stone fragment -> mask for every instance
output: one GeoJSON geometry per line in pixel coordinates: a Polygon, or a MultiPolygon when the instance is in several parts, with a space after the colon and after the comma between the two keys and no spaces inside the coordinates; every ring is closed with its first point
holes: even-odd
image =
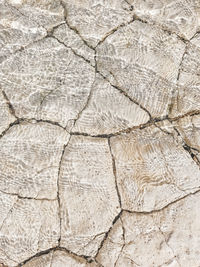
{"type": "Polygon", "coordinates": [[[23,124],[12,126],[0,140],[0,191],[10,194],[15,194],[22,197],[41,198],[55,199],[57,196],[57,188],[58,170],[63,148],[65,144],[67,144],[69,138],[69,134],[59,127],[48,123],[21,123],[23,124]]]}
{"type": "Polygon", "coordinates": [[[52,251],[45,255],[40,256],[31,260],[24,265],[24,267],[69,267],[96,267],[98,266],[95,262],[89,263],[84,259],[80,257],[75,256],[64,251],[60,250],[55,250],[57,251],[52,251]]]}
{"type": "Polygon", "coordinates": [[[79,113],[84,107],[87,101],[94,79],[94,68],[91,66],[81,58],[77,56],[68,48],[61,44],[56,40],[52,38],[48,38],[33,44],[28,48],[2,63],[0,71],[1,87],[6,93],[15,110],[18,117],[29,118],[33,118],[47,120],[51,120],[59,123],[65,127],[70,120],[76,119],[79,113]]]}
{"type": "Polygon", "coordinates": [[[200,260],[200,251],[199,247],[200,237],[199,233],[200,229],[198,213],[200,202],[200,193],[196,193],[168,206],[168,207],[158,212],[154,212],[150,214],[138,213],[133,213],[123,212],[121,218],[121,222],[117,221],[100,251],[98,257],[98,262],[102,264],[105,267],[119,267],[123,266],[140,267],[158,266],[167,267],[193,266],[198,267],[200,260]],[[118,238],[119,233],[122,233],[122,226],[124,230],[124,244],[119,254],[119,245],[121,245],[121,239],[118,238]],[[117,261],[113,261],[111,256],[109,265],[109,251],[108,243],[112,250],[112,255],[118,255],[117,261]]]}
{"type": "Polygon", "coordinates": [[[119,29],[105,40],[97,49],[97,68],[110,82],[124,91],[134,100],[149,111],[153,117],[160,117],[165,116],[169,113],[169,108],[173,94],[176,89],[176,83],[180,62],[186,45],[174,35],[170,35],[159,28],[155,26],[150,25],[137,21],[135,21],[130,24],[119,29]]]}
{"type": "Polygon", "coordinates": [[[59,230],[58,204],[57,200],[53,201],[28,199],[18,199],[7,213],[6,217],[1,225],[0,232],[0,262],[2,262],[10,267],[15,266],[41,251],[46,250],[57,245],[59,236],[59,230]]]}
{"type": "Polygon", "coordinates": [[[130,6],[123,0],[114,1],[116,0],[79,0],[75,1],[67,0],[62,0],[64,7],[65,5],[67,20],[69,25],[74,28],[79,32],[83,39],[87,41],[90,46],[94,47],[102,40],[114,30],[118,28],[120,25],[131,21],[133,16],[129,10],[130,6]]]}
{"type": "Polygon", "coordinates": [[[122,207],[127,210],[148,212],[161,209],[169,204],[191,192],[197,191],[200,187],[200,169],[187,151],[184,150],[181,143],[177,141],[172,134],[165,133],[155,126],[152,126],[141,130],[136,130],[129,134],[119,136],[111,138],[111,146],[115,161],[116,167],[116,173],[118,186],[122,201],[122,207]]]}
{"type": "Polygon", "coordinates": [[[200,50],[200,34],[197,34],[191,41],[187,46],[186,52],[183,57],[183,61],[181,67],[180,74],[178,82],[178,89],[174,103],[171,116],[172,117],[180,116],[187,113],[191,113],[196,111],[200,111],[200,60],[199,56],[200,50]]]}
{"type": "Polygon", "coordinates": [[[101,138],[96,138],[80,136],[72,136],[64,154],[60,170],[59,187],[61,207],[61,246],[66,248],[79,255],[91,256],[95,256],[100,245],[106,233],[112,225],[113,221],[120,211],[118,198],[115,186],[115,179],[112,166],[112,161],[107,139],[101,138]]]}
{"type": "Polygon", "coordinates": [[[193,0],[175,0],[177,1],[169,0],[126,0],[133,5],[133,12],[141,19],[148,21],[148,23],[154,23],[165,29],[175,33],[186,39],[190,39],[199,29],[200,25],[200,6],[199,1],[193,0]]]}
{"type": "Polygon", "coordinates": [[[29,18],[24,15],[17,9],[7,4],[6,1],[0,1],[0,58],[0,63],[6,59],[9,55],[34,42],[42,38],[46,35],[46,30],[42,27],[37,24],[36,21],[29,20],[29,18]]]}
{"type": "Polygon", "coordinates": [[[64,22],[64,12],[59,0],[36,0],[38,1],[32,0],[5,0],[7,1],[3,1],[8,4],[12,9],[18,11],[22,18],[27,20],[35,22],[39,27],[42,27],[48,30],[64,22]]]}
{"type": "Polygon", "coordinates": [[[67,46],[72,48],[77,54],[83,57],[87,60],[94,66],[95,64],[94,58],[95,54],[95,51],[86,45],[79,35],[74,31],[67,26],[67,24],[63,24],[55,29],[53,33],[53,35],[67,46]]]}
{"type": "Polygon", "coordinates": [[[131,127],[138,126],[147,122],[150,118],[147,112],[142,109],[137,105],[112,86],[104,79],[100,75],[96,75],[95,83],[93,85],[92,93],[90,99],[86,108],[81,114],[79,119],[77,120],[73,129],[74,132],[85,132],[93,135],[114,133],[131,127]]]}
{"type": "Polygon", "coordinates": [[[10,113],[8,104],[5,98],[4,97],[2,92],[0,90],[0,134],[8,128],[10,124],[14,122],[15,121],[15,117],[10,113]]]}
{"type": "Polygon", "coordinates": [[[111,230],[108,236],[99,252],[97,256],[97,261],[103,265],[101,266],[108,267],[115,266],[115,265],[120,257],[123,249],[124,243],[124,235],[123,226],[120,219],[119,218],[111,230]]]}
{"type": "Polygon", "coordinates": [[[187,116],[174,122],[174,124],[177,129],[183,138],[185,142],[192,150],[194,154],[198,157],[198,158],[200,162],[200,115],[195,115],[193,116],[187,116]]]}

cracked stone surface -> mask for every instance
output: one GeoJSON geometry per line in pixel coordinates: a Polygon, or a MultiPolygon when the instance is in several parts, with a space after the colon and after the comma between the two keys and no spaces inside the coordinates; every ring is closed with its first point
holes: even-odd
{"type": "Polygon", "coordinates": [[[196,0],[41,0],[0,0],[0,267],[133,267],[200,267],[200,235],[199,216],[200,194],[200,12],[200,3],[196,0]]]}

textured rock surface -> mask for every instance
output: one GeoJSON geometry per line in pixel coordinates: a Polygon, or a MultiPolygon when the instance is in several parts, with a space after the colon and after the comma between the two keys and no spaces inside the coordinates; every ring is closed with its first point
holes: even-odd
{"type": "Polygon", "coordinates": [[[196,0],[28,0],[0,0],[0,267],[138,267],[200,267],[200,234],[199,215],[200,193],[200,3],[196,0]]]}

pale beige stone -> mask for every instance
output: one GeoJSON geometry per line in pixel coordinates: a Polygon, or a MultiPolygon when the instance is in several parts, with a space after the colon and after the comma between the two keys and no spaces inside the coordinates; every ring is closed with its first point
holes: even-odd
{"type": "Polygon", "coordinates": [[[200,110],[200,76],[199,78],[200,72],[200,60],[199,56],[200,50],[200,34],[197,34],[191,41],[187,46],[186,52],[183,57],[183,61],[182,61],[180,74],[178,82],[178,88],[174,102],[171,117],[179,116],[183,114],[194,112],[200,110]]]}
{"type": "Polygon", "coordinates": [[[197,0],[27,0],[0,0],[0,267],[167,267],[200,267],[200,228],[199,224],[200,180],[200,107],[199,87],[200,65],[200,4],[197,0]]]}
{"type": "Polygon", "coordinates": [[[71,27],[76,29],[80,34],[90,45],[94,47],[102,40],[114,30],[122,24],[126,23],[132,20],[132,15],[129,11],[129,5],[123,0],[117,0],[119,1],[111,0],[78,0],[74,1],[68,0],[62,0],[63,4],[66,10],[66,15],[68,23],[71,27]]]}
{"type": "Polygon", "coordinates": [[[113,221],[120,211],[119,202],[115,185],[115,178],[113,173],[112,160],[107,139],[78,136],[72,136],[64,154],[61,167],[59,181],[61,209],[61,246],[63,246],[75,253],[88,256],[95,256],[100,245],[106,233],[112,225],[113,221]]]}
{"type": "Polygon", "coordinates": [[[8,128],[10,124],[14,122],[15,120],[15,119],[14,115],[11,114],[9,110],[9,106],[2,92],[0,92],[0,112],[1,110],[0,115],[0,134],[8,128]]]}
{"type": "Polygon", "coordinates": [[[88,133],[93,135],[114,133],[131,127],[138,126],[147,122],[150,118],[147,112],[142,109],[137,105],[116,89],[113,87],[104,79],[99,75],[97,75],[94,83],[92,88],[92,92],[87,106],[80,116],[81,117],[77,120],[73,129],[73,132],[83,132],[88,133]]]}
{"type": "Polygon", "coordinates": [[[55,29],[53,33],[53,37],[54,35],[60,41],[64,43],[67,47],[71,47],[77,54],[83,57],[87,60],[94,66],[95,64],[94,55],[95,57],[95,51],[85,44],[84,42],[78,34],[73,30],[68,27],[67,24],[63,24],[55,29]]]}
{"type": "Polygon", "coordinates": [[[64,21],[64,12],[59,0],[42,0],[38,1],[32,0],[0,0],[0,27],[1,31],[0,38],[0,62],[4,60],[11,54],[43,38],[47,35],[47,31],[58,25],[64,21]]]}
{"type": "Polygon", "coordinates": [[[105,241],[97,256],[97,261],[103,265],[101,266],[108,267],[115,266],[118,260],[124,245],[124,231],[122,223],[120,219],[115,223],[115,224],[109,234],[107,239],[105,241]]]}
{"type": "Polygon", "coordinates": [[[200,26],[200,5],[199,1],[195,0],[175,0],[177,1],[171,0],[127,0],[133,7],[133,12],[142,19],[150,23],[154,23],[163,28],[172,32],[174,32],[184,38],[189,39],[199,30],[200,26]]]}
{"type": "Polygon", "coordinates": [[[57,251],[52,251],[45,255],[40,256],[31,260],[24,265],[24,267],[70,267],[95,267],[100,266],[94,262],[90,263],[89,263],[84,259],[80,257],[78,257],[61,250],[55,250],[57,251]]]}
{"type": "Polygon", "coordinates": [[[15,266],[20,263],[39,252],[48,249],[57,245],[59,236],[59,227],[58,204],[57,200],[53,201],[28,199],[18,199],[7,213],[6,217],[1,225],[0,232],[0,261],[3,262],[10,267],[15,266]]]}
{"type": "Polygon", "coordinates": [[[127,266],[136,267],[136,266],[145,267],[153,266],[158,267],[170,267],[191,266],[198,267],[200,259],[200,251],[199,247],[200,237],[197,233],[200,231],[198,214],[200,198],[200,194],[196,193],[195,195],[191,195],[158,212],[147,214],[141,213],[133,213],[123,212],[121,219],[113,230],[108,236],[107,241],[100,251],[98,257],[99,262],[104,266],[115,267],[127,266]],[[112,254],[118,254],[117,261],[109,261],[107,245],[109,242],[112,247],[112,254]],[[120,231],[120,224],[121,226],[121,233],[124,228],[124,242],[121,250],[119,252],[119,244],[118,234],[120,231]]]}
{"type": "Polygon", "coordinates": [[[7,4],[13,9],[17,11],[21,16],[29,21],[33,21],[34,22],[40,27],[42,27],[48,30],[58,25],[63,22],[64,22],[64,12],[59,0],[5,0],[5,5],[7,4]]]}
{"type": "Polygon", "coordinates": [[[170,203],[184,196],[190,192],[196,192],[200,187],[200,171],[199,167],[193,160],[188,152],[184,150],[181,143],[177,141],[173,135],[166,133],[154,126],[140,130],[136,130],[129,134],[119,136],[111,138],[111,146],[116,164],[116,172],[117,182],[122,200],[122,208],[133,211],[143,211],[148,212],[154,210],[158,210],[164,207],[170,203]]]}
{"type": "Polygon", "coordinates": [[[187,116],[183,118],[178,120],[173,123],[181,135],[186,144],[190,147],[192,152],[196,155],[200,162],[200,115],[196,115],[194,116],[187,116]]]}
{"type": "Polygon", "coordinates": [[[94,80],[94,68],[91,66],[81,58],[75,55],[70,48],[67,48],[56,40],[52,38],[47,38],[43,40],[35,43],[25,50],[19,53],[2,63],[0,71],[1,87],[6,93],[15,110],[18,117],[28,118],[32,118],[55,121],[59,123],[63,126],[66,126],[70,120],[76,119],[80,111],[84,108],[94,80]]]}
{"type": "Polygon", "coordinates": [[[111,81],[111,83],[125,91],[132,99],[136,101],[150,112],[153,117],[161,117],[167,115],[173,94],[176,89],[176,83],[180,62],[186,45],[174,35],[170,35],[157,27],[146,24],[139,21],[134,21],[133,23],[121,28],[106,39],[97,49],[97,67],[99,71],[111,81]]]}
{"type": "Polygon", "coordinates": [[[5,1],[0,1],[0,63],[5,60],[11,54],[15,52],[25,46],[29,45],[29,44],[42,38],[46,35],[45,29],[40,26],[34,21],[29,20],[26,16],[24,16],[17,10],[8,5],[5,1]]]}
{"type": "Polygon", "coordinates": [[[32,122],[13,126],[9,130],[0,140],[0,152],[1,156],[0,161],[0,191],[7,193],[14,194],[24,197],[41,198],[56,199],[57,195],[57,182],[59,165],[64,145],[66,145],[69,139],[69,134],[65,131],[57,126],[46,123],[36,123],[32,122]]]}

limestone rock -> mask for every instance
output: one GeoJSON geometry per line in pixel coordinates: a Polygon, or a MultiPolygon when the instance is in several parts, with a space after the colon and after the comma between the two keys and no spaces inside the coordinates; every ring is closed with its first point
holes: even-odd
{"type": "Polygon", "coordinates": [[[56,250],[56,251],[52,251],[47,254],[48,255],[43,255],[39,257],[35,258],[24,265],[24,267],[69,267],[96,267],[98,266],[95,262],[89,263],[81,258],[73,255],[61,250],[62,251],[56,250]]]}
{"type": "Polygon", "coordinates": [[[63,148],[65,144],[67,144],[69,137],[68,133],[57,126],[46,123],[23,123],[25,124],[16,125],[10,128],[6,134],[0,139],[0,152],[1,156],[0,161],[0,191],[11,194],[15,194],[23,197],[56,199],[57,195],[57,188],[58,170],[63,148]]]}
{"type": "Polygon", "coordinates": [[[121,220],[117,220],[117,221],[110,232],[108,236],[108,237],[104,243],[97,256],[97,261],[103,265],[104,267],[108,267],[115,266],[123,249],[124,243],[124,231],[123,226],[121,220]]]}
{"type": "Polygon", "coordinates": [[[0,76],[1,80],[1,87],[6,93],[15,110],[18,117],[28,118],[32,118],[55,121],[59,123],[63,126],[66,126],[70,120],[76,119],[80,111],[84,108],[94,80],[94,68],[91,66],[81,58],[75,55],[70,48],[67,48],[56,40],[52,38],[47,38],[32,45],[24,51],[18,53],[14,56],[1,64],[0,76]],[[12,94],[14,90],[16,94],[12,94]]]}
{"type": "Polygon", "coordinates": [[[153,126],[142,130],[136,130],[127,135],[123,135],[111,138],[111,146],[115,160],[116,168],[116,174],[119,190],[122,200],[122,207],[127,210],[148,212],[161,209],[170,203],[182,197],[191,192],[197,191],[200,187],[200,170],[196,163],[193,160],[188,152],[184,150],[182,146],[172,135],[165,133],[158,128],[153,126]]]}
{"type": "Polygon", "coordinates": [[[79,35],[73,30],[69,28],[66,24],[63,24],[55,29],[53,33],[53,35],[67,46],[72,48],[77,54],[83,57],[87,60],[94,66],[95,64],[94,58],[95,54],[95,51],[86,45],[79,35]]]}
{"type": "Polygon", "coordinates": [[[189,196],[158,212],[144,214],[123,212],[120,223],[113,230],[108,236],[108,241],[102,248],[99,253],[98,258],[99,262],[104,266],[114,267],[129,266],[134,267],[138,266],[142,267],[157,266],[169,267],[192,266],[198,266],[200,259],[200,251],[198,246],[200,239],[199,235],[193,234],[199,232],[198,213],[200,198],[200,194],[197,193],[193,196],[189,196]],[[118,255],[117,260],[105,263],[109,250],[107,249],[107,244],[109,240],[112,247],[112,253],[118,255]],[[122,226],[124,230],[124,240],[122,249],[119,252],[118,234],[120,231],[120,224],[122,233],[122,226]],[[113,243],[113,237],[115,241],[113,243]]]}
{"type": "Polygon", "coordinates": [[[68,23],[71,27],[76,29],[87,43],[93,47],[94,47],[102,40],[114,30],[118,28],[122,24],[131,21],[133,15],[129,11],[130,8],[126,1],[122,0],[114,1],[116,0],[76,0],[78,1],[62,0],[63,4],[66,10],[66,15],[68,23]]]}
{"type": "Polygon", "coordinates": [[[59,0],[36,0],[38,1],[32,0],[6,0],[4,4],[7,4],[14,10],[18,11],[22,17],[24,17],[28,19],[28,21],[33,21],[40,27],[42,27],[48,30],[64,22],[64,12],[59,0]]]}
{"type": "Polygon", "coordinates": [[[133,23],[121,28],[106,39],[97,49],[97,67],[100,72],[111,81],[111,83],[125,91],[132,99],[136,101],[150,112],[153,117],[161,117],[167,115],[173,94],[176,89],[176,83],[180,62],[186,45],[174,35],[170,35],[157,27],[146,24],[139,21],[134,21],[133,23]]]}
{"type": "Polygon", "coordinates": [[[4,97],[2,92],[0,92],[0,112],[1,110],[0,115],[0,134],[7,129],[9,125],[15,121],[15,119],[14,115],[10,113],[9,108],[8,102],[6,101],[5,97],[4,97]]]}
{"type": "Polygon", "coordinates": [[[34,255],[38,252],[48,249],[57,245],[58,244],[59,232],[58,204],[57,200],[53,201],[28,199],[18,199],[11,208],[7,213],[6,217],[1,225],[0,232],[0,261],[3,262],[10,267],[15,266],[20,263],[34,255]]]}
{"type": "Polygon", "coordinates": [[[175,0],[177,1],[169,0],[128,0],[129,4],[133,4],[133,12],[142,19],[146,20],[150,23],[154,23],[163,28],[172,32],[174,32],[184,38],[189,39],[199,30],[200,25],[200,21],[199,17],[200,13],[200,8],[199,1],[193,0],[175,0]]]}
{"type": "Polygon", "coordinates": [[[38,40],[44,37],[46,33],[45,29],[40,26],[34,21],[29,20],[28,18],[20,13],[20,11],[7,4],[6,1],[0,1],[0,30],[1,28],[0,37],[0,63],[6,59],[9,55],[26,46],[33,42],[38,40]]]}
{"type": "Polygon", "coordinates": [[[112,225],[112,223],[119,212],[119,202],[115,186],[115,178],[113,173],[112,160],[107,140],[102,138],[97,138],[78,136],[72,136],[63,156],[62,164],[60,172],[59,184],[59,188],[61,207],[61,246],[65,247],[71,251],[79,255],[94,256],[97,252],[98,248],[106,233],[112,225]]]}
{"type": "Polygon", "coordinates": [[[173,267],[200,267],[200,233],[199,218],[200,190],[200,35],[200,0],[5,0],[0,0],[0,267],[173,267]]]}
{"type": "Polygon", "coordinates": [[[198,115],[194,116],[188,116],[181,119],[175,122],[174,123],[175,126],[180,133],[183,138],[183,139],[188,146],[190,147],[192,151],[198,158],[200,161],[200,116],[198,115]]]}
{"type": "Polygon", "coordinates": [[[104,79],[99,75],[97,75],[94,83],[92,88],[92,93],[87,106],[80,116],[81,117],[77,120],[73,129],[73,132],[83,132],[88,133],[93,135],[114,133],[127,128],[131,127],[138,126],[147,122],[150,118],[147,112],[142,109],[137,105],[112,86],[104,79]]]}
{"type": "Polygon", "coordinates": [[[187,46],[186,52],[183,57],[183,60],[181,66],[181,70],[178,83],[178,88],[172,111],[171,117],[179,116],[188,113],[194,112],[200,110],[200,77],[199,79],[200,71],[200,61],[199,57],[200,49],[200,34],[197,34],[191,41],[187,46]]]}

